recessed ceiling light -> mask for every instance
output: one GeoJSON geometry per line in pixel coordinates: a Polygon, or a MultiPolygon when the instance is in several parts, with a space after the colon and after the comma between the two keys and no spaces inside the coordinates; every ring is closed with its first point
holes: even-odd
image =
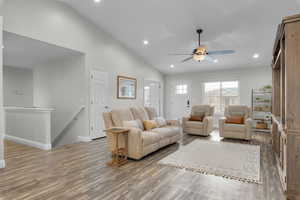
{"type": "Polygon", "coordinates": [[[257,53],[256,52],[253,56],[253,58],[256,58],[254,59],[259,58],[260,55],[257,53]]]}
{"type": "Polygon", "coordinates": [[[170,65],[170,68],[174,68],[175,67],[172,63],[172,65],[170,65]]]}
{"type": "Polygon", "coordinates": [[[213,59],[215,60],[212,62],[217,63],[219,62],[218,59],[213,59]]]}
{"type": "Polygon", "coordinates": [[[148,40],[144,40],[143,43],[144,45],[148,45],[149,43],[149,41],[148,40]]]}
{"type": "Polygon", "coordinates": [[[100,3],[102,1],[100,0],[94,0],[95,3],[100,3]]]}

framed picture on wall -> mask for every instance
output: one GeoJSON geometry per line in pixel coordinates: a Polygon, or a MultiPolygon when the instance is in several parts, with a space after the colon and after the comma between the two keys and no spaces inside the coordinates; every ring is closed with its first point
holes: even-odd
{"type": "Polygon", "coordinates": [[[137,79],[135,78],[128,77],[122,76],[118,76],[117,79],[117,87],[118,89],[117,94],[117,98],[120,99],[136,99],[137,91],[137,79]]]}

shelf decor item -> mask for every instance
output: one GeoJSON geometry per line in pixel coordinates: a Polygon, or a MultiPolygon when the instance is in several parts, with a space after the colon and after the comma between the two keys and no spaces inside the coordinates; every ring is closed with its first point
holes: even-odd
{"type": "Polygon", "coordinates": [[[253,89],[252,92],[252,110],[253,126],[253,130],[256,131],[262,132],[266,132],[270,133],[271,127],[271,120],[272,100],[272,87],[270,86],[264,86],[263,88],[257,89],[253,89]]]}

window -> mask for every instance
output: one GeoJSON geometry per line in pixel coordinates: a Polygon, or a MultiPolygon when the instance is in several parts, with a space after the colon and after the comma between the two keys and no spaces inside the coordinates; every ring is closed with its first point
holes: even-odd
{"type": "Polygon", "coordinates": [[[186,83],[185,85],[177,85],[176,88],[176,94],[187,94],[187,90],[188,90],[186,83]]]}
{"type": "Polygon", "coordinates": [[[231,105],[235,105],[239,104],[239,99],[240,101],[239,94],[239,82],[237,81],[225,81],[223,82],[210,82],[204,83],[205,103],[215,106],[216,113],[217,112],[224,112],[226,106],[231,105]]]}

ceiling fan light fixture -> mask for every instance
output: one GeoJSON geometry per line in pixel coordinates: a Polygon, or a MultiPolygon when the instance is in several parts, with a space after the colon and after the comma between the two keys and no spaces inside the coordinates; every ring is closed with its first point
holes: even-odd
{"type": "Polygon", "coordinates": [[[261,56],[257,53],[256,52],[253,56],[254,59],[256,59],[260,57],[261,56]]]}
{"type": "Polygon", "coordinates": [[[194,54],[193,56],[194,60],[199,61],[203,61],[205,59],[205,55],[194,54]]]}
{"type": "Polygon", "coordinates": [[[149,43],[149,41],[148,40],[144,40],[143,43],[144,45],[148,45],[149,43]]]}
{"type": "Polygon", "coordinates": [[[181,61],[181,63],[184,63],[193,59],[196,61],[200,62],[204,60],[214,63],[218,63],[219,62],[216,58],[215,60],[214,57],[214,56],[219,55],[223,55],[232,54],[236,52],[233,50],[225,50],[211,51],[207,51],[207,46],[201,44],[200,36],[203,31],[202,29],[198,29],[197,31],[198,35],[198,47],[191,52],[193,53],[178,54],[174,54],[172,55],[183,56],[183,55],[188,56],[190,56],[181,61]],[[213,57],[211,57],[212,55],[213,57]]]}

